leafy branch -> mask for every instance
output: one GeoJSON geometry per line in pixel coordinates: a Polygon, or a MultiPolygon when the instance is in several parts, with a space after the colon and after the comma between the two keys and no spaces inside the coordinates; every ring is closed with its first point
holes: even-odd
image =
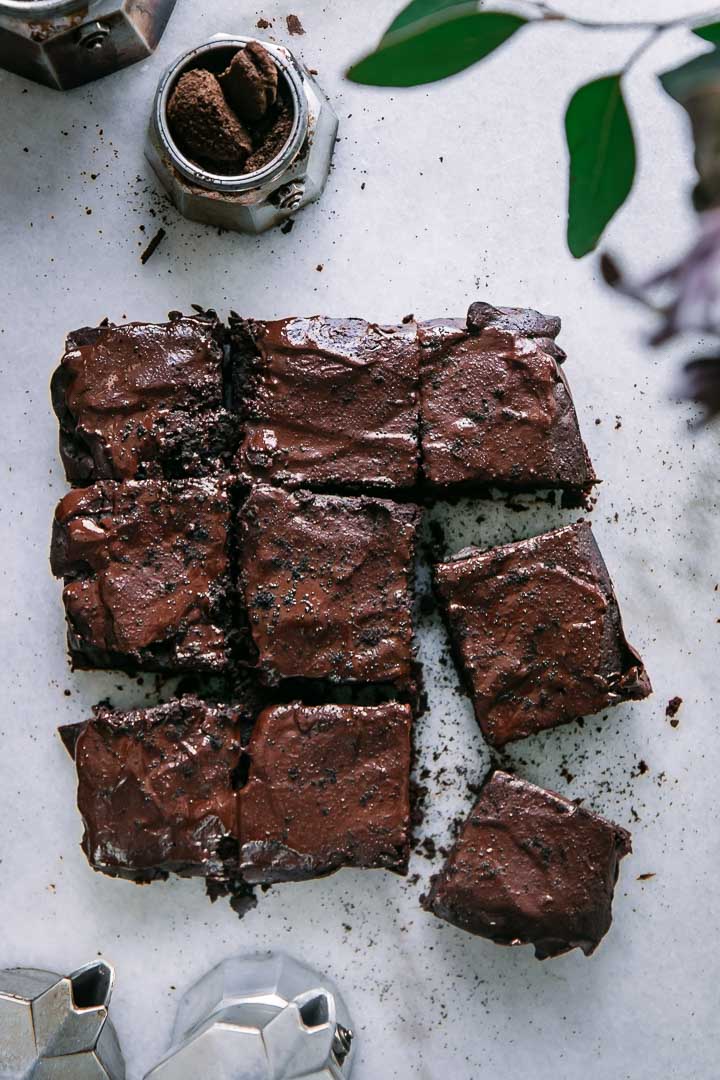
{"type": "Polygon", "coordinates": [[[625,202],[632,188],[636,166],[635,138],[623,91],[623,78],[641,56],[664,32],[682,25],[692,29],[695,34],[717,47],[720,43],[720,21],[705,24],[705,20],[719,17],[717,10],[660,22],[625,21],[609,23],[567,15],[541,0],[528,0],[521,8],[526,14],[480,10],[480,4],[463,0],[412,0],[393,20],[375,50],[349,68],[348,78],[360,84],[390,87],[406,87],[438,81],[459,72],[488,57],[518,33],[540,25],[570,24],[588,31],[647,32],[620,70],[581,86],[571,98],[564,120],[570,163],[567,238],[570,251],[578,259],[595,249],[608,223],[625,202]]]}

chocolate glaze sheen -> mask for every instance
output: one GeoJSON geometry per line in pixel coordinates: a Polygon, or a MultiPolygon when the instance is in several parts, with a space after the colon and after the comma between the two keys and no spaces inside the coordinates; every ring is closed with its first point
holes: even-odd
{"type": "Polygon", "coordinates": [[[409,327],[384,327],[357,319],[335,320],[317,316],[268,322],[235,322],[235,378],[237,402],[246,428],[239,455],[239,472],[246,481],[266,481],[286,486],[337,491],[410,489],[418,477],[418,408],[417,389],[419,356],[415,331],[409,327]]]}
{"type": "Polygon", "coordinates": [[[219,471],[231,458],[237,441],[235,420],[224,407],[222,331],[216,318],[186,317],[163,324],[133,323],[121,326],[106,325],[78,330],[69,335],[61,362],[52,379],[52,402],[60,423],[60,449],[68,480],[83,485],[101,479],[173,478],[204,475],[219,471]]]}
{"type": "Polygon", "coordinates": [[[469,308],[467,320],[439,320],[419,324],[421,352],[421,436],[424,479],[431,489],[482,490],[492,486],[521,490],[560,488],[587,494],[596,479],[580,433],[570,390],[559,364],[566,356],[554,341],[560,329],[560,320],[529,309],[497,308],[477,302],[469,308]]]}
{"type": "Polygon", "coordinates": [[[307,706],[295,703],[266,709],[257,720],[248,749],[252,761],[248,781],[239,794],[242,845],[240,859],[242,877],[252,885],[303,879],[328,874],[343,866],[387,868],[405,874],[409,853],[410,807],[409,795],[411,707],[394,703],[368,707],[344,705],[307,706]]]}
{"type": "Polygon", "coordinates": [[[403,688],[414,676],[412,605],[415,542],[420,512],[416,507],[377,499],[325,496],[258,485],[248,497],[240,513],[240,585],[250,631],[257,654],[258,672],[270,686],[290,677],[357,683],[391,682],[403,688]]]}
{"type": "Polygon", "coordinates": [[[241,712],[237,709],[210,706],[190,696],[158,707],[121,712],[98,706],[94,718],[73,731],[70,742],[78,774],[78,805],[85,827],[82,846],[92,867],[104,873],[144,882],[166,877],[171,872],[186,876],[200,876],[221,880],[236,871],[238,846],[236,800],[233,777],[241,756],[241,712]]]}
{"type": "Polygon", "coordinates": [[[588,523],[580,522],[537,537],[484,552],[471,548],[435,568],[435,583],[456,656],[485,738],[495,747],[627,700],[645,698],[652,689],[640,658],[626,641],[612,584],[588,523]]]}
{"type": "Polygon", "coordinates": [[[228,598],[230,587],[228,552],[229,504],[223,480],[101,482],[87,488],[72,490],[56,508],[51,551],[52,572],[66,580],[63,594],[68,624],[68,643],[75,668],[103,667],[168,671],[221,671],[227,667],[228,598]]]}
{"type": "Polygon", "coordinates": [[[590,956],[610,927],[612,901],[620,860],[632,850],[630,836],[625,830],[558,795],[498,770],[489,777],[442,870],[432,880],[429,893],[422,905],[437,916],[465,930],[504,945],[533,944],[538,960],[557,956],[577,947],[590,956]]]}

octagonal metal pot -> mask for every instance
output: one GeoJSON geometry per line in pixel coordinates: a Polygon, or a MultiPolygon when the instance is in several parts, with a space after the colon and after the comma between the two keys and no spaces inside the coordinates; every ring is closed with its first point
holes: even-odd
{"type": "Polygon", "coordinates": [[[185,71],[207,65],[210,70],[222,70],[238,50],[244,48],[252,38],[217,34],[211,40],[179,57],[164,74],[158,87],[151,116],[146,147],[146,156],[180,213],[187,218],[218,227],[249,233],[259,233],[286,220],[293,213],[319,197],[326,184],[338,128],[338,119],[325,93],[304,65],[286,48],[264,40],[259,42],[273,58],[285,83],[294,112],[293,124],[287,141],[277,156],[257,171],[235,176],[213,174],[185,156],[172,137],[167,119],[167,105],[177,81],[185,71]]]}
{"type": "Polygon", "coordinates": [[[105,76],[151,55],[159,41],[177,0],[0,0],[0,67],[59,90],[66,90],[105,76]]]}
{"type": "Polygon", "coordinates": [[[348,1080],[354,1065],[355,1039],[344,1002],[334,982],[284,953],[232,956],[208,972],[185,993],[178,1008],[172,1047],[167,1056],[150,1071],[144,1080],[196,1080],[200,1077],[221,1077],[225,1080],[348,1080]]]}

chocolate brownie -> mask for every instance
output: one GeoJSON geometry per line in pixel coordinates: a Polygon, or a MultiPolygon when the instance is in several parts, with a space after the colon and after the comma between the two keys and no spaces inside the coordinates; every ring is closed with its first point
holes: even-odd
{"type": "Polygon", "coordinates": [[[104,479],[174,478],[212,474],[230,463],[239,441],[238,422],[224,406],[224,357],[221,326],[214,317],[182,317],[165,324],[134,323],[77,330],[68,337],[64,356],[52,379],[52,402],[60,423],[60,449],[68,480],[81,485],[104,479]]]}
{"type": "Polygon", "coordinates": [[[230,578],[227,546],[230,520],[228,498],[223,480],[102,482],[66,494],[56,509],[50,562],[56,575],[65,579],[63,597],[67,616],[69,649],[75,668],[103,667],[168,671],[222,671],[228,664],[228,647],[230,578]]]}
{"type": "Polygon", "coordinates": [[[303,879],[328,874],[343,866],[390,869],[403,874],[408,870],[410,819],[409,780],[411,752],[411,711],[408,705],[388,703],[372,707],[344,705],[307,706],[297,703],[265,709],[257,720],[248,749],[251,761],[248,780],[239,794],[241,833],[240,867],[243,878],[252,885],[303,879]]]}
{"type": "Polygon", "coordinates": [[[627,700],[645,698],[652,689],[640,658],[626,641],[612,584],[588,523],[582,521],[536,537],[483,552],[471,547],[435,569],[435,583],[459,664],[484,735],[495,747],[627,700]]]}
{"type": "Polygon", "coordinates": [[[78,805],[85,827],[82,847],[92,867],[107,874],[143,882],[166,878],[170,872],[186,876],[200,876],[222,880],[237,871],[238,845],[236,775],[241,756],[241,709],[211,706],[189,696],[157,707],[120,712],[98,705],[93,719],[60,731],[74,759],[78,775],[78,805]]]}
{"type": "Polygon", "coordinates": [[[245,432],[239,454],[239,472],[244,479],[333,492],[373,491],[380,493],[413,488],[418,476],[418,345],[413,327],[386,327],[355,319],[336,320],[316,316],[268,322],[233,320],[235,398],[244,422],[245,432]]]}
{"type": "Polygon", "coordinates": [[[489,777],[442,870],[432,880],[429,895],[422,900],[426,910],[463,929],[504,945],[534,944],[537,959],[557,956],[578,947],[590,956],[611,926],[611,908],[620,860],[631,851],[631,837],[625,830],[556,794],[498,770],[489,777]]]}
{"type": "Polygon", "coordinates": [[[415,542],[420,513],[415,506],[364,497],[343,497],[287,491],[269,486],[257,486],[248,497],[240,512],[240,586],[260,677],[271,686],[285,679],[301,678],[339,683],[391,683],[404,688],[414,677],[412,610],[415,542]]]}
{"type": "Polygon", "coordinates": [[[440,493],[476,491],[496,487],[513,490],[562,489],[586,495],[596,480],[579,428],[568,384],[559,365],[566,355],[555,343],[561,320],[527,309],[497,308],[477,302],[470,307],[467,320],[440,320],[419,324],[421,362],[421,447],[424,479],[429,488],[440,493]]]}

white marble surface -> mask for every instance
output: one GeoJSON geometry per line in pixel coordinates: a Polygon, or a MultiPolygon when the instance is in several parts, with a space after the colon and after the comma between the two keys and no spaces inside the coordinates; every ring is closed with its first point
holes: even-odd
{"type": "MultiPolygon", "coordinates": [[[[342,70],[381,30],[400,0],[245,4],[234,0],[180,0],[156,57],[92,87],[61,95],[0,72],[0,365],[3,401],[0,631],[4,661],[0,761],[0,964],[26,963],[69,970],[101,953],[119,968],[114,1013],[132,1080],[139,1079],[167,1045],[178,989],[229,952],[281,946],[333,974],[344,987],[361,1035],[357,1080],[503,1077],[542,1080],[707,1080],[718,1075],[718,961],[713,916],[720,855],[717,808],[718,740],[718,429],[695,435],[686,426],[691,411],[668,396],[684,347],[647,352],[645,317],[609,293],[598,280],[596,259],[573,262],[564,247],[565,155],[560,117],[572,87],[621,63],[638,38],[539,28],[475,71],[429,90],[378,93],[343,81],[342,70]],[[155,319],[193,302],[265,316],[313,311],[394,320],[410,312],[426,317],[461,313],[474,297],[562,313],[569,379],[603,487],[592,520],[622,603],[628,635],[644,654],[657,691],[652,699],[521,744],[510,755],[525,775],[587,802],[633,830],[635,853],[623,863],[612,930],[592,960],[577,953],[539,965],[528,949],[504,950],[436,922],[417,906],[432,863],[416,854],[408,882],[380,873],[342,872],[328,880],[273,889],[242,923],[223,902],[210,906],[199,882],[174,881],[143,889],[92,873],[80,852],[73,769],[55,733],[56,724],[82,719],[96,700],[142,701],[145,690],[110,675],[71,674],[66,664],[60,590],[49,574],[47,552],[52,506],[64,490],[47,387],[66,330],[110,316],[155,319]],[[157,76],[174,55],[219,30],[250,32],[261,14],[273,20],[273,35],[299,50],[336,100],[342,124],[335,167],[323,202],[299,215],[292,234],[245,238],[186,223],[164,204],[142,154],[144,124],[157,76]],[[169,233],[150,263],[141,267],[139,252],[162,221],[169,233]],[[289,40],[283,21],[289,10],[301,15],[307,36],[289,40]],[[663,710],[673,694],[684,698],[677,729],[669,726],[663,710]]],[[[606,240],[637,267],[655,268],[690,240],[693,224],[687,198],[692,176],[684,117],[658,89],[653,75],[699,48],[680,30],[655,46],[627,81],[642,152],[636,189],[606,240]]],[[[433,666],[445,645],[434,623],[420,634],[432,705],[418,732],[432,796],[425,832],[439,842],[489,759],[450,666],[433,666]]],[[[548,508],[518,513],[484,503],[454,513],[448,536],[454,549],[469,538],[484,544],[531,533],[573,515],[548,508]]],[[[607,1],[604,16],[660,17],[690,10],[689,0],[607,1]]],[[[597,15],[591,0],[576,0],[574,10],[597,15]]]]}

